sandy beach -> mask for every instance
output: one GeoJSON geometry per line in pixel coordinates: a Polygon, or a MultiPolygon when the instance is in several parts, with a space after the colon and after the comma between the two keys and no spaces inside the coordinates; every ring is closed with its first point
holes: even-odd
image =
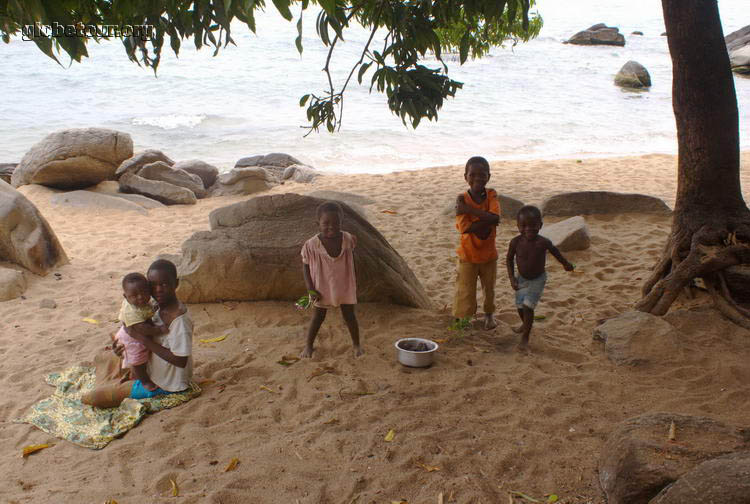
{"type": "MultiPolygon", "coordinates": [[[[540,498],[555,493],[564,504],[605,503],[597,475],[597,461],[606,436],[618,422],[643,413],[662,411],[706,416],[744,426],[750,416],[750,347],[747,332],[723,319],[704,296],[676,302],[667,318],[681,333],[677,352],[665,353],[659,363],[634,367],[614,366],[591,335],[599,320],[629,310],[639,297],[641,285],[663,247],[670,228],[670,217],[638,214],[586,216],[593,243],[588,250],[565,254],[581,272],[569,274],[553,259],[548,260],[548,282],[532,334],[532,356],[513,351],[519,337],[510,330],[518,318],[502,260],[497,282],[498,329],[484,332],[478,321],[462,337],[450,331],[457,234],[452,217],[444,212],[466,186],[461,165],[379,175],[328,175],[310,184],[286,183],[265,194],[335,190],[365,195],[377,202],[365,207],[371,222],[409,264],[435,305],[431,311],[377,304],[360,304],[357,310],[366,355],[355,360],[341,314],[332,312],[321,329],[313,359],[284,366],[277,363],[282,356],[300,353],[309,316],[285,301],[189,305],[194,324],[195,380],[203,386],[203,394],[187,404],[146,417],[141,424],[100,451],[85,449],[13,420],[54,390],[43,382],[45,374],[91,360],[109,341],[121,301],[120,278],[129,271],[144,271],[157,254],[178,254],[182,243],[196,231],[209,230],[208,213],[247,197],[200,199],[196,205],[153,209],[146,215],[51,205],[51,191],[38,185],[19,188],[49,220],[71,261],[46,277],[30,276],[25,298],[0,303],[0,466],[3,503],[144,503],[286,503],[295,504],[436,503],[441,492],[446,503],[507,503],[509,490],[540,498]],[[427,369],[404,368],[395,360],[394,341],[411,335],[442,341],[435,365],[427,369]],[[23,446],[51,442],[54,446],[22,459],[23,446]],[[228,338],[215,344],[198,341],[227,334],[228,338]],[[39,308],[42,299],[53,299],[55,309],[39,308]],[[240,459],[236,470],[224,472],[232,458],[240,459]],[[172,497],[171,479],[178,484],[179,497],[172,497]],[[396,434],[391,442],[384,439],[391,428],[396,434]]],[[[637,157],[493,162],[489,187],[533,205],[547,197],[564,191],[603,190],[649,194],[674,205],[677,167],[676,156],[656,154],[637,157]]],[[[503,218],[496,241],[502,259],[516,231],[514,219],[503,218]]],[[[743,154],[741,178],[750,202],[750,151],[743,154]]]]}

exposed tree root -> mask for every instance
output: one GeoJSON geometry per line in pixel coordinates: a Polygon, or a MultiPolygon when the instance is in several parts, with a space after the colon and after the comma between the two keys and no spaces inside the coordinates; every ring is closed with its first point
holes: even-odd
{"type": "Polygon", "coordinates": [[[694,278],[703,278],[720,312],[738,325],[750,329],[750,311],[740,306],[734,301],[724,278],[723,270],[730,266],[741,264],[750,264],[750,242],[739,240],[745,238],[748,228],[744,225],[730,233],[726,230],[703,226],[691,236],[679,233],[670,238],[661,260],[657,263],[651,276],[645,283],[643,289],[643,298],[634,306],[637,310],[651,313],[655,315],[664,315],[683,290],[688,289],[694,278]]]}

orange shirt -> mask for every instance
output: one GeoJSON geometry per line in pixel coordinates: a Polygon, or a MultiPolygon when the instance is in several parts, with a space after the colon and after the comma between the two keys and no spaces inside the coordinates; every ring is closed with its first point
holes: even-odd
{"type": "MultiPolygon", "coordinates": [[[[472,233],[463,233],[470,227],[473,222],[479,221],[478,217],[468,214],[456,215],[456,227],[460,233],[460,242],[457,250],[457,254],[460,260],[467,262],[478,264],[485,263],[497,259],[498,255],[495,243],[496,231],[494,225],[489,236],[485,241],[481,239],[472,233]]],[[[490,189],[486,189],[487,196],[484,201],[480,204],[475,203],[467,190],[464,194],[464,200],[466,204],[475,208],[488,212],[500,215],[500,209],[496,191],[490,189]]]]}

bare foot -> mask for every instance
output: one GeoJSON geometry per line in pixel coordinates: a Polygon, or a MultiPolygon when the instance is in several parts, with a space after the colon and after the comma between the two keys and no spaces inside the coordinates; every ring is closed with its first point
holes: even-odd
{"type": "Polygon", "coordinates": [[[485,318],[484,327],[486,330],[490,330],[496,328],[497,324],[494,318],[493,314],[485,314],[485,318]]]}
{"type": "Polygon", "coordinates": [[[306,346],[300,354],[300,358],[311,358],[314,350],[312,346],[306,346]]]}
{"type": "Polygon", "coordinates": [[[364,355],[364,349],[360,346],[358,345],[354,347],[354,354],[355,358],[364,355]]]}
{"type": "Polygon", "coordinates": [[[518,334],[522,333],[523,329],[523,325],[520,325],[517,327],[512,328],[512,330],[513,332],[518,334]]]}

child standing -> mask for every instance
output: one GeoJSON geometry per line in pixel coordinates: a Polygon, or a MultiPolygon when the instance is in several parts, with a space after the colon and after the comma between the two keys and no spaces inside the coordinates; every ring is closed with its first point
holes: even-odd
{"type": "Polygon", "coordinates": [[[164,334],[168,331],[163,325],[157,326],[151,320],[155,313],[154,308],[151,304],[151,291],[149,283],[146,277],[139,273],[129,273],[122,279],[123,297],[124,297],[118,317],[122,325],[115,336],[115,340],[124,346],[124,351],[122,368],[131,368],[135,379],[140,380],[144,387],[150,391],[157,390],[156,386],[149,377],[146,368],[149,357],[149,352],[144,345],[132,337],[129,333],[136,332],[149,338],[164,334]]]}
{"type": "Polygon", "coordinates": [[[356,358],[364,353],[359,341],[359,329],[354,309],[356,302],[356,278],[354,264],[353,251],[356,246],[356,237],[341,230],[343,215],[343,208],[337,202],[326,202],[317,207],[316,214],[320,233],[305,242],[302,248],[303,275],[311,300],[314,301],[313,317],[307,332],[306,345],[301,354],[304,359],[312,356],[315,338],[326,316],[328,308],[340,307],[351,337],[356,358]]]}
{"type": "Polygon", "coordinates": [[[534,310],[542,295],[547,277],[545,269],[547,250],[563,265],[565,271],[571,271],[575,268],[546,237],[538,235],[542,225],[542,216],[540,210],[534,206],[524,206],[517,213],[517,226],[520,234],[511,240],[506,259],[508,276],[512,287],[516,292],[516,305],[523,325],[514,331],[523,333],[518,347],[520,351],[528,351],[529,337],[534,318],[534,310]],[[518,265],[518,277],[514,271],[514,260],[518,265]]]}
{"type": "Polygon", "coordinates": [[[496,191],[485,187],[490,178],[490,166],[485,158],[476,156],[469,159],[465,166],[465,179],[469,186],[469,190],[459,195],[456,202],[456,227],[460,233],[460,242],[457,251],[458,261],[453,313],[456,320],[475,315],[477,309],[476,290],[477,276],[481,281],[484,293],[484,326],[487,330],[495,328],[497,324],[494,319],[495,303],[494,304],[498,253],[495,245],[496,229],[500,219],[500,210],[496,191]]]}

